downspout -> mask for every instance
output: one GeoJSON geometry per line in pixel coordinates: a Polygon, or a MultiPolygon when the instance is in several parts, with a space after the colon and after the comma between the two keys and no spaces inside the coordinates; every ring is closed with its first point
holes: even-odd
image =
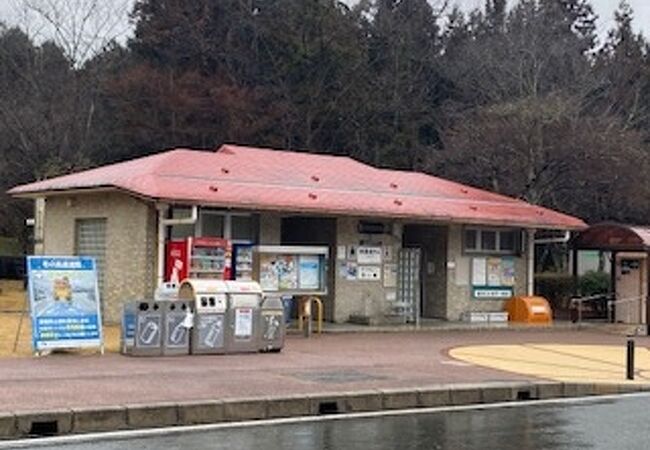
{"type": "Polygon", "coordinates": [[[165,218],[169,209],[169,204],[163,203],[157,203],[156,208],[158,212],[158,234],[157,269],[157,286],[160,286],[164,282],[165,260],[165,252],[166,230],[168,226],[177,225],[194,225],[198,219],[198,208],[195,204],[192,208],[190,217],[178,219],[173,219],[165,218]]]}
{"type": "Polygon", "coordinates": [[[528,229],[527,232],[527,296],[531,296],[534,295],[534,282],[535,260],[535,229],[528,229]]]}

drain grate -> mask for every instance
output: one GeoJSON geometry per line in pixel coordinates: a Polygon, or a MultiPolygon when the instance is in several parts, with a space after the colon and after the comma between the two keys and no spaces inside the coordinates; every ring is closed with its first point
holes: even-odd
{"type": "Polygon", "coordinates": [[[305,380],[322,383],[347,383],[367,381],[380,380],[387,378],[357,371],[318,371],[316,372],[306,372],[294,374],[292,375],[296,377],[305,380]]]}
{"type": "Polygon", "coordinates": [[[339,411],[338,403],[336,401],[333,401],[329,402],[323,402],[319,403],[318,413],[321,415],[337,414],[341,411],[339,411]]]}
{"type": "Polygon", "coordinates": [[[58,434],[58,423],[55,419],[54,421],[38,421],[32,422],[30,428],[29,435],[36,437],[42,437],[53,436],[58,434]]]}

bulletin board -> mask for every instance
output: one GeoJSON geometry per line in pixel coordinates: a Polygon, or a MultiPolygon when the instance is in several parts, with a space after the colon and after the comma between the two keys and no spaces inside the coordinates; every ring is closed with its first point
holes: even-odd
{"type": "Polygon", "coordinates": [[[485,257],[472,257],[471,263],[472,297],[478,300],[484,300],[505,299],[513,296],[515,281],[515,258],[510,256],[501,257],[487,256],[485,257]]]}

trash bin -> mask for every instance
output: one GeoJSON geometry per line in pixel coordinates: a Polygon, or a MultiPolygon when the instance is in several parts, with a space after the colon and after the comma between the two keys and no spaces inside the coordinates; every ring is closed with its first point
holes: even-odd
{"type": "Polygon", "coordinates": [[[157,302],[161,307],[163,311],[164,323],[162,344],[162,355],[185,355],[189,353],[190,330],[193,324],[193,302],[182,300],[174,300],[172,301],[161,301],[157,302]]]}
{"type": "Polygon", "coordinates": [[[532,324],[552,324],[552,311],[548,302],[545,298],[537,296],[517,296],[509,299],[506,303],[505,309],[508,313],[510,322],[516,322],[532,324]]]}
{"type": "Polygon", "coordinates": [[[286,309],[284,303],[284,298],[280,298],[276,296],[268,296],[262,301],[261,312],[261,337],[260,335],[261,345],[260,350],[270,352],[280,352],[283,347],[286,327],[285,316],[286,309]]]}
{"type": "Polygon", "coordinates": [[[132,354],[135,343],[136,325],[136,302],[128,302],[123,305],[121,329],[120,350],[122,354],[128,355],[132,354]]]}
{"type": "Polygon", "coordinates": [[[162,356],[163,311],[160,302],[150,301],[138,301],[134,303],[135,317],[134,342],[131,354],[135,356],[162,356]]]}
{"type": "Polygon", "coordinates": [[[245,352],[258,352],[261,347],[260,334],[260,322],[261,318],[260,309],[262,294],[261,286],[258,283],[250,281],[226,281],[228,292],[228,307],[226,315],[227,326],[226,329],[226,352],[230,353],[245,352]]]}
{"type": "Polygon", "coordinates": [[[194,324],[191,335],[190,349],[192,354],[219,354],[225,352],[225,315],[227,307],[227,286],[224,281],[216,280],[191,279],[183,282],[179,288],[179,299],[194,302],[195,311],[194,324]]]}
{"type": "Polygon", "coordinates": [[[156,289],[154,295],[154,300],[159,301],[168,300],[166,301],[178,300],[178,292],[179,288],[178,284],[171,282],[164,282],[159,285],[156,289]]]}

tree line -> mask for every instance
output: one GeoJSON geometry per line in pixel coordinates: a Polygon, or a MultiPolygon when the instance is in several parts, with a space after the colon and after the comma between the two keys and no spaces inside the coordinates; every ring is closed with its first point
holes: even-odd
{"type": "Polygon", "coordinates": [[[615,11],[615,24],[602,43],[598,39],[595,15],[590,0],[518,0],[506,7],[506,0],[486,0],[483,7],[466,13],[443,0],[361,0],[351,5],[335,0],[136,0],[130,15],[134,33],[123,45],[100,33],[111,17],[111,11],[99,10],[97,0],[55,0],[46,4],[88,9],[74,28],[55,23],[69,15],[33,8],[59,31],[51,40],[37,41],[27,27],[0,27],[0,235],[25,236],[24,218],[31,216],[31,203],[8,198],[4,192],[13,185],[158,152],[173,147],[214,148],[225,142],[249,145],[347,155],[377,166],[421,171],[475,185],[579,216],[590,222],[609,220],[650,223],[650,47],[643,35],[633,32],[633,11],[624,0],[615,11]],[[66,29],[79,30],[95,14],[92,38],[65,33],[66,29]]]}

